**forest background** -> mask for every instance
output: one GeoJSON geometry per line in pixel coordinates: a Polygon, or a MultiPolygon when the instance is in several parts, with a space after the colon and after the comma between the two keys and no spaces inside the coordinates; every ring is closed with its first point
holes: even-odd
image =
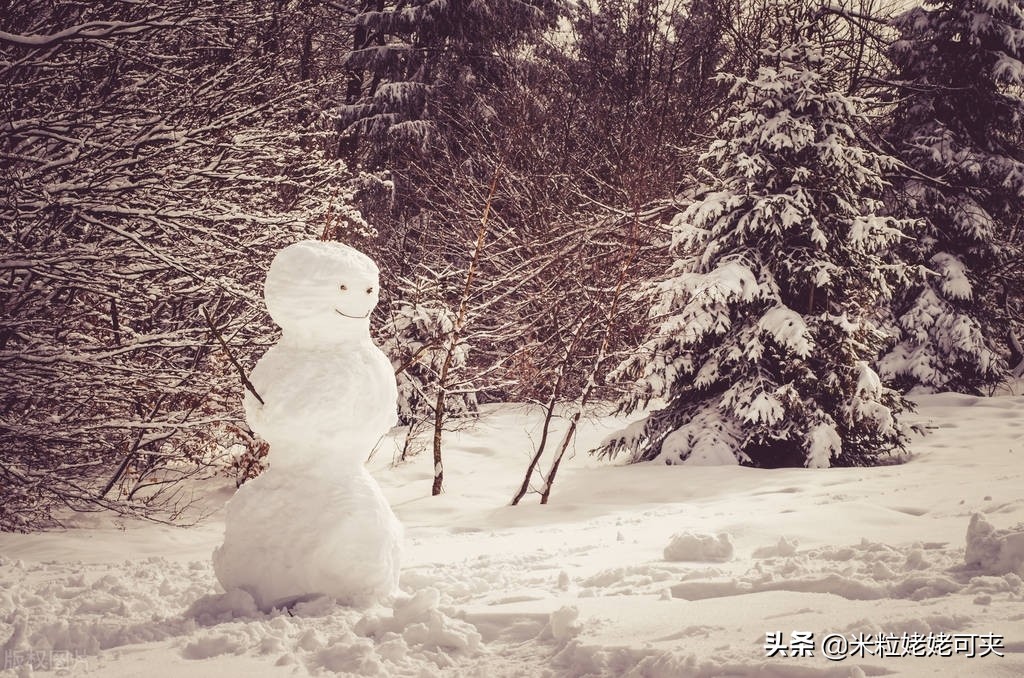
{"type": "MultiPolygon", "coordinates": [[[[405,439],[395,462],[427,450],[434,455],[433,493],[443,491],[443,431],[470,419],[481,401],[532,401],[546,414],[578,421],[592,403],[617,403],[627,411],[663,405],[602,451],[674,463],[724,445],[737,462],[763,466],[878,463],[902,448],[905,432],[876,425],[907,407],[902,394],[914,389],[983,393],[1022,371],[1024,140],[1024,5],[1014,1],[790,3],[767,0],[626,0],[575,4],[552,0],[437,0],[57,1],[0,2],[2,325],[0,329],[0,528],[22,530],[50,525],[56,508],[111,509],[175,521],[188,503],[182,480],[227,472],[242,482],[260,471],[267,448],[247,429],[240,411],[240,377],[278,337],[260,298],[266,267],[279,248],[304,237],[342,240],[370,254],[381,266],[384,297],[374,317],[374,333],[396,367],[405,439]],[[728,266],[753,258],[758,262],[730,279],[728,266]],[[704,430],[732,431],[707,443],[704,430]],[[751,344],[729,345],[749,329],[751,344]]],[[[572,427],[559,441],[541,437],[513,502],[534,490],[547,502],[560,459],[572,442],[572,427]]]]}

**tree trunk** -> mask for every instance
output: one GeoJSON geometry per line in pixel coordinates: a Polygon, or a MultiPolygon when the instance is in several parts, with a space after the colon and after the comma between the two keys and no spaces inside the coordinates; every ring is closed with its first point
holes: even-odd
{"type": "Polygon", "coordinates": [[[442,441],[446,397],[448,385],[447,381],[454,354],[461,339],[473,280],[480,258],[487,230],[492,202],[501,168],[500,162],[493,174],[483,213],[477,232],[477,239],[467,273],[460,301],[458,313],[449,339],[444,362],[439,376],[437,397],[435,401],[434,416],[433,449],[434,473],[432,488],[432,497],[443,492],[443,474],[442,441]]]}
{"type": "Polygon", "coordinates": [[[577,402],[577,406],[571,420],[570,426],[563,438],[558,452],[546,477],[540,503],[547,504],[554,481],[565,453],[570,445],[585,407],[596,384],[597,373],[608,349],[611,335],[629,268],[634,260],[639,249],[637,234],[640,219],[639,207],[635,207],[627,241],[631,241],[631,247],[620,269],[607,319],[601,344],[590,368],[585,385],[577,402]]]}

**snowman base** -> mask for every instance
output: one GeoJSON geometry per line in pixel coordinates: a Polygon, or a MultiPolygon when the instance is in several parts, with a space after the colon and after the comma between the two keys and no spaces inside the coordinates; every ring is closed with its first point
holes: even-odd
{"type": "Polygon", "coordinates": [[[225,541],[213,554],[215,574],[226,591],[236,588],[249,592],[260,610],[282,609],[311,598],[328,596],[345,605],[366,606],[396,593],[398,582],[402,529],[376,482],[362,466],[334,469],[313,465],[303,468],[272,468],[241,487],[227,505],[225,541]]]}

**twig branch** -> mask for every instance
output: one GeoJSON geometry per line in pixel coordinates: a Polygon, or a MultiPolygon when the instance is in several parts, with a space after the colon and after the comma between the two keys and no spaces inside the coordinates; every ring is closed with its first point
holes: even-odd
{"type": "Polygon", "coordinates": [[[200,305],[199,309],[210,329],[212,334],[218,341],[231,363],[235,368],[244,386],[258,401],[261,405],[265,405],[265,402],[247,376],[244,370],[239,363],[218,329],[213,322],[204,305],[200,305]]]}
{"type": "Polygon", "coordinates": [[[447,345],[443,362],[438,377],[438,387],[434,409],[433,457],[434,463],[434,475],[432,487],[432,497],[440,494],[443,489],[442,435],[445,410],[445,399],[449,391],[448,375],[453,363],[454,353],[462,337],[462,332],[465,326],[470,295],[475,274],[481,257],[490,219],[493,200],[496,192],[503,163],[499,162],[492,176],[484,209],[477,232],[475,247],[468,267],[457,314],[447,345]]]}

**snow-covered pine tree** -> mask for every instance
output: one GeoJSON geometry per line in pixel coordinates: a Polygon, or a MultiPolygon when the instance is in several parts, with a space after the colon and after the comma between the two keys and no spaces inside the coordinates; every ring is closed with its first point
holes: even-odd
{"type": "MultiPolygon", "coordinates": [[[[395,368],[399,394],[398,403],[399,422],[404,425],[413,426],[433,415],[433,407],[436,400],[437,382],[448,346],[447,340],[454,328],[456,314],[438,298],[430,295],[432,284],[419,278],[407,292],[410,298],[392,302],[387,319],[380,332],[383,338],[382,349],[390,357],[395,368]]],[[[457,417],[472,416],[476,411],[476,399],[474,390],[456,389],[446,397],[445,409],[448,416],[457,417]]],[[[463,342],[454,347],[450,368],[455,382],[465,369],[470,349],[469,345],[463,342]]]]}
{"type": "Polygon", "coordinates": [[[880,360],[880,373],[901,386],[975,393],[1000,379],[1004,366],[996,347],[996,337],[1008,328],[999,320],[1001,300],[1008,282],[1006,264],[1014,259],[1009,235],[1024,209],[1024,150],[1021,146],[1021,125],[1024,120],[1024,102],[1019,93],[1024,80],[1024,3],[1019,0],[943,0],[912,8],[895,21],[901,37],[891,47],[899,98],[888,135],[900,158],[911,170],[898,186],[907,214],[922,217],[917,237],[907,249],[906,258],[927,265],[934,275],[901,294],[895,307],[896,321],[902,333],[901,341],[880,360]]]}
{"type": "Polygon", "coordinates": [[[635,382],[620,408],[628,412],[659,398],[665,405],[603,443],[603,455],[627,450],[633,461],[658,459],[667,463],[738,463],[765,467],[794,466],[867,465],[904,448],[907,432],[897,419],[907,402],[883,384],[869,365],[886,338],[871,319],[878,305],[886,301],[904,266],[890,254],[907,223],[882,214],[883,174],[892,167],[892,159],[865,147],[858,138],[862,102],[831,89],[820,45],[804,40],[768,55],[777,66],[760,68],[755,77],[727,76],[739,101],[736,114],[724,121],[703,160],[711,177],[696,200],[673,220],[673,248],[680,254],[667,279],[654,285],[656,332],[641,352],[618,368],[618,375],[635,382]]]}

